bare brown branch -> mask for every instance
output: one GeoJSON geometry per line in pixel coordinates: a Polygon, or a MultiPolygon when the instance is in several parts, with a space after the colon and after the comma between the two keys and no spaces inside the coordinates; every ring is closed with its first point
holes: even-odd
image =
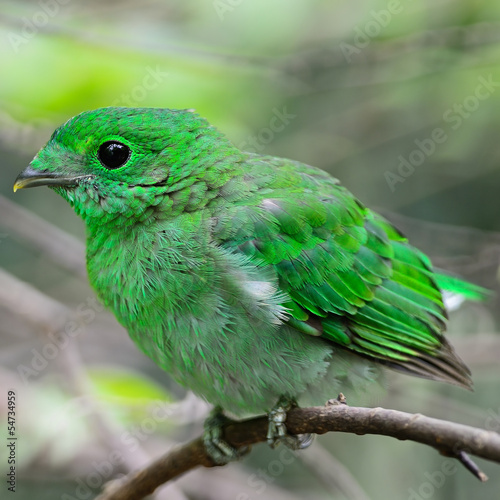
{"type": "MultiPolygon", "coordinates": [[[[496,462],[500,463],[500,434],[464,425],[432,418],[419,414],[411,414],[390,409],[353,407],[341,404],[321,407],[297,408],[290,410],[287,417],[287,428],[291,434],[338,432],[346,432],[360,435],[367,434],[376,434],[389,436],[402,440],[410,440],[434,447],[444,455],[457,458],[463,463],[465,452],[496,462]]],[[[198,466],[213,467],[213,463],[205,451],[201,437],[171,451],[158,459],[146,468],[113,485],[96,500],[139,500],[150,494],[158,487],[198,466]]],[[[224,438],[231,445],[237,448],[265,441],[268,422],[267,417],[258,417],[253,419],[229,424],[224,431],[224,438]]],[[[485,481],[486,476],[477,469],[476,476],[485,481]]]]}

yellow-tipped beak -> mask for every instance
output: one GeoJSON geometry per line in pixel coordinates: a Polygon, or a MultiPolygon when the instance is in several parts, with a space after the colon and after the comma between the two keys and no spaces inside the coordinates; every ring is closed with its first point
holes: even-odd
{"type": "Polygon", "coordinates": [[[62,186],[77,185],[79,180],[92,177],[88,175],[82,176],[66,176],[50,172],[42,172],[34,170],[30,165],[26,169],[21,172],[15,181],[13,188],[14,192],[20,189],[47,185],[62,186]]]}

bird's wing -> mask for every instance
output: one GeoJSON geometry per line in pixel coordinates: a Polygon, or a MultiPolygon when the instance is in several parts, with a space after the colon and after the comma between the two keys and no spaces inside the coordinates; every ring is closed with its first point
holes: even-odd
{"type": "MultiPolygon", "coordinates": [[[[423,253],[408,244],[405,237],[387,221],[365,207],[345,188],[323,171],[293,161],[255,155],[249,158],[247,172],[238,188],[246,192],[245,196],[235,195],[235,202],[218,217],[214,229],[216,240],[225,247],[244,254],[260,266],[273,267],[278,277],[280,288],[290,299],[285,305],[290,311],[289,324],[305,334],[317,335],[347,349],[413,375],[450,382],[467,387],[471,386],[469,370],[457,356],[442,334],[445,327],[446,315],[440,290],[436,284],[430,261],[423,253]]],[[[230,187],[226,196],[232,196],[230,187]]]]}

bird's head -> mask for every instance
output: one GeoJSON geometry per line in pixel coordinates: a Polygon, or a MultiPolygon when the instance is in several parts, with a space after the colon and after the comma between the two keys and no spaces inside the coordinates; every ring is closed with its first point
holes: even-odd
{"type": "Polygon", "coordinates": [[[222,134],[191,110],[176,110],[152,108],[133,108],[109,107],[85,112],[73,117],[55,131],[48,142],[15,181],[14,190],[45,185],[51,187],[69,201],[79,215],[85,218],[101,219],[105,217],[112,218],[121,215],[138,218],[150,207],[161,204],[172,205],[170,198],[187,198],[174,194],[187,190],[195,183],[204,183],[207,190],[216,189],[226,182],[234,165],[240,160],[241,154],[222,134]]]}

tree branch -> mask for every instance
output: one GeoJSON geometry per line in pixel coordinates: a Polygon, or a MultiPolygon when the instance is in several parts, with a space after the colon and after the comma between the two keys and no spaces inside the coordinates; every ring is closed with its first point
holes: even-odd
{"type": "MultiPolygon", "coordinates": [[[[458,459],[482,481],[486,481],[488,477],[477,468],[465,452],[500,463],[500,434],[460,424],[432,418],[419,414],[411,414],[390,409],[350,407],[335,400],[322,407],[294,408],[288,412],[286,424],[290,434],[304,434],[309,433],[322,434],[333,431],[359,434],[374,434],[390,436],[402,440],[410,440],[434,447],[443,455],[458,459]]],[[[211,467],[216,466],[206,453],[202,436],[173,450],[156,460],[146,468],[116,483],[112,483],[96,500],[139,500],[150,494],[162,484],[181,475],[198,466],[211,467]]],[[[268,421],[267,417],[263,416],[244,421],[230,423],[224,429],[224,438],[232,447],[239,448],[261,442],[266,440],[268,421]]]]}
{"type": "Polygon", "coordinates": [[[0,225],[22,241],[28,244],[28,247],[40,251],[57,265],[88,281],[85,262],[85,245],[81,241],[31,212],[0,195],[0,212],[2,216],[0,220],[0,225]]]}

